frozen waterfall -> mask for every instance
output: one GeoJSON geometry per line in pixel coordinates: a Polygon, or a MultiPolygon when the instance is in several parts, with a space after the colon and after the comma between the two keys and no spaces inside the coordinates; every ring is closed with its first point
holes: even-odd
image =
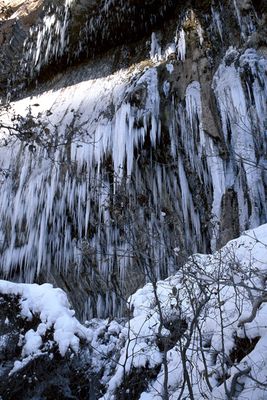
{"type": "MultiPolygon", "coordinates": [[[[26,117],[28,113],[40,124],[34,129],[42,137],[46,128],[56,145],[29,147],[3,129],[0,137],[5,146],[0,147],[1,188],[0,195],[0,269],[2,277],[29,282],[47,280],[60,284],[72,293],[71,299],[87,317],[120,314],[125,297],[146,282],[150,273],[161,279],[175,271],[188,255],[194,252],[208,252],[225,243],[225,231],[230,231],[228,237],[267,221],[266,187],[267,59],[254,49],[241,50],[230,46],[213,76],[211,90],[214,101],[213,108],[208,104],[206,87],[195,72],[187,81],[182,74],[194,63],[188,60],[192,51],[187,49],[188,34],[184,25],[179,27],[172,42],[159,50],[156,35],[152,35],[151,58],[114,72],[104,60],[96,60],[57,79],[54,86],[12,103],[2,118],[6,124],[12,124],[11,117],[12,113],[26,117]],[[217,126],[207,131],[207,119],[212,117],[217,114],[217,126]]],[[[31,34],[38,42],[28,41],[25,45],[25,53],[38,70],[52,59],[63,54],[68,41],[67,34],[69,15],[73,2],[67,0],[60,12],[50,10],[44,19],[42,27],[33,28],[31,34]]],[[[213,10],[214,24],[219,40],[223,39],[222,23],[217,11],[213,10]]],[[[198,53],[204,41],[201,26],[196,23],[198,53]]],[[[251,21],[249,34],[254,30],[251,21]]]]}

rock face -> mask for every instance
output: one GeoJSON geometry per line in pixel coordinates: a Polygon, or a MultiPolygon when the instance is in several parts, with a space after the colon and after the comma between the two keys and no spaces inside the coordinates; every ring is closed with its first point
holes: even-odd
{"type": "MultiPolygon", "coordinates": [[[[121,313],[128,295],[153,276],[164,277],[176,270],[188,255],[195,251],[208,252],[221,246],[244,230],[266,221],[266,167],[267,82],[266,73],[266,12],[264,2],[223,1],[219,6],[208,1],[181,3],[169,1],[116,1],[78,1],[32,3],[34,7],[29,14],[17,5],[1,24],[2,33],[12,23],[8,33],[13,41],[6,41],[3,50],[14,62],[14,73],[2,78],[3,99],[14,100],[1,115],[6,126],[14,125],[16,130],[2,130],[6,136],[0,149],[0,162],[2,174],[0,200],[0,226],[1,276],[27,281],[52,281],[65,289],[78,313],[85,318],[95,315],[104,316],[121,313]],[[20,56],[13,60],[14,51],[20,56]]],[[[8,75],[5,59],[2,65],[8,75]]]]}

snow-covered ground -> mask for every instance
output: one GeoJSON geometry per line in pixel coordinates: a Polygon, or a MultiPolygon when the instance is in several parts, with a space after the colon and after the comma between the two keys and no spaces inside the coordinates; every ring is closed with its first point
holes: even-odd
{"type": "Polygon", "coordinates": [[[267,328],[266,321],[267,313],[266,296],[267,256],[267,224],[256,229],[245,232],[239,239],[232,241],[213,255],[194,254],[177,274],[165,280],[156,283],[156,287],[151,283],[136,292],[130,300],[130,305],[133,310],[133,317],[124,328],[123,333],[126,339],[115,374],[110,381],[105,399],[110,399],[123,380],[124,374],[141,368],[152,369],[157,365],[162,365],[160,372],[140,397],[141,400],[162,399],[165,375],[163,362],[164,354],[158,347],[159,339],[167,341],[166,352],[168,375],[168,388],[170,399],[189,398],[189,389],[196,399],[224,399],[231,393],[231,398],[254,399],[267,399],[266,385],[267,365],[267,328]],[[187,371],[189,382],[185,382],[185,371],[187,371]],[[257,311],[251,319],[253,307],[257,311]],[[185,322],[187,327],[184,333],[185,322]]]}
{"type": "MultiPolygon", "coordinates": [[[[162,399],[164,384],[168,389],[170,399],[189,398],[190,390],[195,399],[224,399],[228,397],[243,399],[265,399],[267,395],[266,388],[267,362],[267,296],[266,288],[267,266],[267,224],[246,232],[241,237],[230,242],[219,251],[212,255],[195,254],[175,275],[163,281],[152,282],[137,291],[129,300],[128,305],[133,315],[123,322],[94,320],[87,322],[86,327],[78,323],[63,291],[48,284],[41,285],[17,284],[0,280],[0,293],[20,296],[21,316],[30,319],[37,315],[41,320],[36,330],[31,329],[25,333],[22,339],[21,356],[15,363],[12,373],[17,371],[42,352],[42,346],[46,331],[52,328],[54,341],[57,345],[62,356],[70,349],[76,353],[79,348],[79,343],[82,338],[90,353],[92,370],[102,373],[102,384],[107,387],[103,399],[116,399],[126,378],[135,376],[142,380],[152,371],[150,378],[138,395],[141,400],[162,399]],[[164,378],[168,370],[168,380],[164,378]]],[[[126,389],[131,393],[131,386],[126,389]]]]}

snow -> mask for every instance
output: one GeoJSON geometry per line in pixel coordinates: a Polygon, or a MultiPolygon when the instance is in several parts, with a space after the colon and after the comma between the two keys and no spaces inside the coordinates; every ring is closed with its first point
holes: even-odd
{"type": "Polygon", "coordinates": [[[53,337],[55,342],[58,346],[61,355],[64,356],[66,352],[69,348],[75,352],[79,350],[79,343],[80,339],[90,340],[90,331],[80,324],[74,316],[74,311],[70,309],[70,306],[66,295],[61,289],[55,288],[50,284],[36,285],[38,284],[27,284],[13,283],[1,280],[0,283],[0,293],[20,296],[21,317],[31,320],[34,315],[38,315],[40,319],[40,323],[35,331],[31,329],[25,333],[24,342],[22,349],[22,358],[38,353],[43,343],[42,336],[44,336],[48,330],[53,329],[53,337]]]}
{"type": "MultiPolygon", "coordinates": [[[[147,390],[139,395],[141,400],[161,399],[164,378],[163,361],[163,352],[159,345],[159,338],[168,340],[171,332],[180,332],[166,352],[168,375],[168,387],[170,400],[178,399],[182,389],[184,398],[188,395],[188,387],[183,385],[185,367],[181,358],[181,351],[186,348],[186,367],[189,373],[194,398],[225,400],[225,386],[229,391],[235,375],[241,371],[247,371],[238,380],[244,384],[236,392],[236,398],[241,400],[244,396],[256,400],[265,395],[265,389],[252,379],[265,382],[267,359],[266,345],[267,341],[267,303],[263,302],[251,322],[245,320],[251,313],[254,303],[261,296],[266,294],[267,260],[267,223],[255,229],[244,232],[240,238],[233,240],[212,255],[194,254],[177,273],[163,281],[149,283],[132,295],[127,302],[133,315],[122,322],[103,320],[92,320],[87,322],[85,327],[76,320],[64,292],[47,284],[42,285],[13,283],[6,281],[0,281],[0,293],[20,296],[21,316],[30,320],[35,315],[41,320],[36,330],[30,329],[21,336],[21,357],[15,361],[10,374],[17,372],[37,357],[42,355],[46,332],[52,329],[54,342],[58,345],[62,357],[70,349],[77,354],[81,338],[85,340],[92,370],[96,373],[101,373],[101,381],[107,390],[101,400],[112,399],[127,374],[144,368],[144,378],[147,371],[162,367],[154,380],[149,381],[147,390]],[[259,342],[238,360],[232,360],[231,354],[236,345],[236,338],[251,340],[257,338],[259,342]],[[181,320],[186,322],[185,329],[180,331],[181,320]]],[[[5,335],[0,338],[4,346],[5,335]]]]}
{"type": "Polygon", "coordinates": [[[37,352],[37,350],[41,347],[42,343],[42,339],[40,335],[38,333],[31,329],[25,335],[25,345],[23,346],[22,355],[24,357],[37,352]]]}
{"type": "MultiPolygon", "coordinates": [[[[121,336],[123,325],[114,320],[100,320],[94,319],[90,321],[86,321],[86,326],[82,325],[74,316],[74,312],[71,308],[66,295],[61,289],[54,288],[49,284],[41,285],[16,283],[0,280],[0,294],[19,296],[20,313],[16,318],[26,318],[28,327],[31,321],[34,316],[34,325],[39,320],[37,327],[19,331],[19,340],[17,344],[18,353],[17,358],[9,372],[9,376],[17,373],[34,360],[46,354],[52,361],[55,353],[58,359],[57,348],[62,357],[72,357],[76,354],[85,357],[89,360],[92,373],[102,374],[102,383],[105,385],[110,379],[118,358],[116,353],[123,343],[121,336]],[[83,343],[81,347],[81,340],[83,343]]],[[[0,335],[0,345],[5,347],[9,339],[9,335],[0,335]]],[[[13,329],[16,329],[15,324],[13,329]]]]}
{"type": "Polygon", "coordinates": [[[22,369],[30,362],[36,358],[42,353],[38,352],[34,354],[24,358],[20,361],[18,360],[14,362],[14,365],[12,369],[9,373],[9,375],[15,374],[17,372],[22,369]]]}
{"type": "MultiPolygon", "coordinates": [[[[229,391],[235,373],[250,368],[252,372],[242,375],[243,387],[240,387],[240,393],[236,398],[245,398],[258,399],[265,395],[265,388],[254,382],[253,378],[265,383],[267,363],[266,345],[267,341],[267,304],[263,303],[252,322],[240,324],[244,317],[250,315],[253,301],[262,293],[266,293],[267,259],[267,223],[255,229],[245,232],[240,238],[232,241],[213,255],[194,254],[177,274],[156,283],[157,294],[165,321],[175,317],[186,319],[188,325],[193,324],[193,334],[186,352],[188,370],[195,398],[225,399],[225,384],[229,391]],[[225,364],[225,361],[235,346],[235,337],[252,339],[259,337],[259,341],[253,349],[239,361],[225,364]],[[198,304],[204,300],[198,319],[198,326],[193,320],[198,304]],[[224,384],[219,381],[223,373],[230,374],[224,384]],[[203,374],[208,374],[209,388],[203,374]],[[206,360],[206,368],[203,362],[203,353],[206,360]],[[200,348],[205,342],[205,346],[200,353],[200,348]]],[[[110,399],[123,380],[123,371],[130,372],[132,368],[144,367],[153,369],[153,366],[162,364],[162,354],[157,345],[156,339],[159,332],[160,318],[155,299],[155,290],[151,282],[137,291],[129,300],[134,315],[122,331],[126,341],[121,351],[121,356],[114,375],[108,384],[108,389],[103,399],[110,399]]],[[[188,330],[167,353],[168,367],[168,385],[170,400],[177,399],[181,394],[182,383],[184,378],[180,347],[185,345],[189,334],[188,330]]],[[[148,390],[140,396],[140,400],[161,399],[164,376],[162,368],[156,379],[150,383],[148,390]]],[[[183,397],[187,398],[188,393],[185,385],[183,397]]],[[[163,329],[162,336],[168,335],[168,329],[163,329]]]]}

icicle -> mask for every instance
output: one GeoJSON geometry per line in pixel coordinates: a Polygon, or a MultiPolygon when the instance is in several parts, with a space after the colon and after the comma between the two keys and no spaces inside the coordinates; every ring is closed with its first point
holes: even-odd
{"type": "Polygon", "coordinates": [[[185,33],[183,29],[184,28],[182,28],[179,34],[179,40],[178,38],[177,48],[178,60],[184,61],[185,60],[186,52],[186,46],[185,33]]]}
{"type": "Polygon", "coordinates": [[[218,31],[222,42],[223,42],[223,32],[222,25],[219,12],[216,11],[213,6],[211,7],[213,20],[218,31]]]}
{"type": "Polygon", "coordinates": [[[237,20],[240,28],[241,34],[242,39],[246,40],[255,30],[255,26],[254,19],[256,16],[256,14],[251,12],[246,14],[248,15],[244,16],[243,16],[240,9],[239,0],[233,0],[234,7],[236,15],[237,20]]]}
{"type": "Polygon", "coordinates": [[[161,47],[158,42],[158,39],[155,32],[153,32],[151,36],[151,44],[150,57],[152,61],[157,62],[161,60],[162,60],[161,47]]]}
{"type": "Polygon", "coordinates": [[[46,11],[44,18],[40,24],[30,29],[29,35],[24,44],[24,54],[23,59],[25,62],[26,69],[34,68],[34,71],[38,72],[43,66],[48,64],[51,59],[59,57],[63,55],[66,49],[68,42],[68,33],[69,15],[70,9],[73,5],[75,0],[65,0],[64,6],[55,6],[53,14],[50,6],[46,11]]]}
{"type": "MultiPolygon", "coordinates": [[[[263,182],[260,169],[254,167],[256,163],[266,162],[257,152],[257,145],[265,146],[267,80],[266,73],[266,60],[249,48],[241,55],[232,47],[214,75],[213,88],[219,110],[224,138],[229,150],[229,157],[222,157],[218,143],[203,128],[202,96],[200,83],[194,80],[185,89],[185,99],[170,96],[168,81],[164,83],[165,99],[160,103],[158,68],[149,68],[140,72],[137,67],[129,80],[129,70],[93,79],[99,66],[88,67],[88,79],[81,75],[79,84],[75,73],[69,77],[73,85],[21,100],[11,104],[17,114],[26,116],[29,106],[38,103],[38,110],[32,107],[32,113],[45,115],[50,111],[51,133],[63,138],[66,130],[73,135],[71,146],[59,146],[48,155],[45,149],[38,149],[34,156],[26,147],[14,142],[6,148],[0,147],[0,168],[11,171],[6,178],[1,179],[0,204],[0,241],[2,274],[31,282],[38,273],[47,273],[50,268],[64,274],[71,268],[90,279],[94,268],[107,283],[115,266],[119,282],[125,280],[134,263],[129,235],[141,234],[148,236],[145,256],[154,262],[156,276],[161,277],[174,270],[177,261],[168,249],[180,246],[181,252],[205,250],[210,244],[204,225],[210,223],[211,215],[220,220],[222,197],[228,188],[233,188],[238,195],[240,229],[259,224],[267,215],[263,182]],[[161,114],[165,102],[168,107],[168,126],[161,132],[161,114]],[[128,211],[134,209],[134,214],[125,222],[128,211]],[[247,87],[250,96],[244,95],[247,87]],[[81,114],[76,116],[72,109],[81,114]]],[[[120,307],[114,294],[103,290],[96,303],[91,299],[85,302],[85,315],[92,316],[96,309],[102,315],[119,311],[120,307]]],[[[166,66],[170,75],[174,70],[175,62],[166,66]]],[[[212,240],[212,247],[216,247],[216,234],[212,240]]],[[[180,58],[186,49],[181,44],[180,58]]],[[[2,121],[10,121],[8,112],[2,121]]],[[[138,245],[141,238],[134,237],[138,245]]]]}
{"type": "MultiPolygon", "coordinates": [[[[229,140],[227,136],[230,130],[231,136],[231,145],[234,149],[233,159],[235,163],[245,170],[246,176],[247,188],[243,187],[242,182],[238,183],[238,195],[245,199],[248,195],[251,209],[250,214],[242,213],[240,216],[240,223],[241,229],[246,229],[248,218],[250,221],[250,226],[254,227],[260,224],[259,204],[263,207],[265,216],[266,210],[266,205],[264,199],[264,189],[261,177],[261,168],[258,164],[254,138],[255,134],[254,132],[262,118],[264,110],[260,104],[263,93],[266,93],[267,81],[266,77],[262,69],[262,74],[258,77],[256,72],[255,65],[261,65],[261,61],[254,50],[247,50],[240,59],[240,66],[246,64],[250,67],[255,79],[252,89],[256,100],[256,108],[253,103],[249,104],[249,97],[245,96],[244,89],[240,76],[241,68],[236,68],[235,64],[238,56],[237,52],[233,48],[229,50],[225,57],[226,61],[234,52],[234,57],[232,62],[229,66],[229,62],[221,64],[214,78],[213,84],[220,110],[223,130],[226,140],[229,140]],[[261,89],[259,92],[258,79],[261,79],[261,89]],[[255,121],[254,111],[258,117],[255,121]],[[245,189],[249,193],[243,193],[245,189]]],[[[259,126],[259,133],[263,132],[262,127],[259,126]]],[[[265,69],[267,64],[265,59],[265,69]]]]}

